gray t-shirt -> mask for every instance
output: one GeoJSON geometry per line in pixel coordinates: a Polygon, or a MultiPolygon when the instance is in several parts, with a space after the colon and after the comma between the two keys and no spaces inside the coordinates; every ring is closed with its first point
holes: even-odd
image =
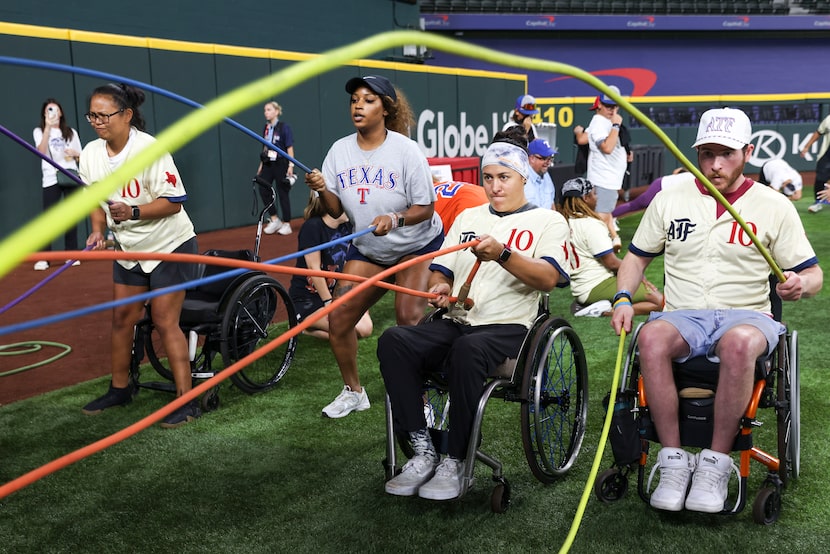
{"type": "MultiPolygon", "coordinates": [[[[432,205],[436,198],[427,160],[414,141],[396,132],[389,131],[383,144],[373,151],[362,151],[357,143],[357,135],[353,134],[340,139],[333,144],[324,161],[322,171],[328,190],[337,195],[356,232],[367,228],[376,216],[396,212],[404,212],[412,205],[432,205]]],[[[386,235],[379,237],[369,233],[354,239],[353,244],[364,256],[383,265],[391,265],[397,262],[404,256],[419,250],[444,232],[440,218],[435,212],[431,219],[417,224],[395,229],[386,235]]]]}

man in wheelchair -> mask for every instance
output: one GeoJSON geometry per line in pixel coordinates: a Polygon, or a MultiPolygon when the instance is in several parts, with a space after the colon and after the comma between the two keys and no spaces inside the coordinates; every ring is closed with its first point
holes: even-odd
{"type": "MultiPolygon", "coordinates": [[[[664,254],[666,311],[652,314],[639,333],[640,365],[651,415],[662,446],[658,456],[660,483],[649,498],[653,508],[671,511],[689,510],[713,513],[723,510],[732,462],[729,454],[752,392],[756,359],[772,352],[786,328],[770,316],[768,262],[725,208],[689,173],[686,181],[674,188],[659,192],[646,211],[619,270],[611,324],[617,333],[631,330],[633,314],[630,290],[635,290],[652,258],[664,254]],[[681,448],[678,417],[678,396],[671,363],[702,356],[720,364],[714,408],[714,425],[711,446],[694,456],[681,448]]],[[[743,171],[753,151],[751,124],[746,114],[736,108],[711,109],[702,115],[695,144],[699,169],[744,219],[787,278],[775,290],[785,302],[815,295],[822,287],[823,275],[795,208],[787,198],[744,176],[743,171]]]]}
{"type": "Polygon", "coordinates": [[[541,208],[527,202],[524,191],[529,169],[525,138],[508,131],[496,135],[482,159],[483,184],[489,203],[465,210],[457,217],[445,238],[443,249],[477,238],[481,240],[477,245],[437,257],[432,265],[428,291],[439,295],[429,302],[436,308],[448,308],[447,315],[419,325],[390,327],[379,339],[377,355],[391,405],[393,419],[402,431],[408,433],[415,454],[404,466],[401,473],[386,483],[386,493],[403,496],[416,495],[435,500],[447,500],[460,496],[462,474],[476,410],[488,373],[507,358],[515,356],[538,310],[539,292],[567,285],[569,279],[564,270],[568,227],[562,216],[546,207],[541,208]],[[441,462],[428,432],[424,411],[423,387],[427,374],[444,370],[450,394],[448,453],[441,462]],[[481,265],[474,280],[467,279],[474,304],[468,309],[451,303],[450,295],[458,295],[472,269],[478,261],[481,265]]]}

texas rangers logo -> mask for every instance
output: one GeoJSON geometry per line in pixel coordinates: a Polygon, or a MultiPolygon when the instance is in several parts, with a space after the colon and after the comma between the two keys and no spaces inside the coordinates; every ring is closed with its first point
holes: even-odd
{"type": "Polygon", "coordinates": [[[696,224],[692,223],[689,218],[677,218],[679,219],[672,220],[667,231],[667,240],[669,241],[678,240],[682,242],[686,241],[689,235],[695,230],[696,224]]]}
{"type": "Polygon", "coordinates": [[[165,182],[166,182],[170,184],[175,188],[177,184],[177,180],[176,175],[169,172],[165,171],[166,177],[165,182]]]}

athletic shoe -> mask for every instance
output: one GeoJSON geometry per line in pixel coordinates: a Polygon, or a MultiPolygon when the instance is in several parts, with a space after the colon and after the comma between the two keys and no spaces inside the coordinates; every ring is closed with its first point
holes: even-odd
{"type": "Polygon", "coordinates": [[[78,260],[67,260],[66,263],[70,263],[71,261],[71,266],[77,266],[81,265],[81,262],[78,260]]]}
{"type": "Polygon", "coordinates": [[[278,218],[270,221],[264,228],[264,232],[267,234],[273,234],[279,230],[283,224],[281,220],[278,218]]]}
{"type": "Polygon", "coordinates": [[[420,497],[433,500],[448,500],[456,498],[460,495],[461,487],[461,478],[463,474],[465,463],[455,458],[447,456],[441,462],[435,469],[435,474],[428,482],[422,485],[418,491],[420,497]]]}
{"type": "Polygon", "coordinates": [[[291,227],[289,223],[284,221],[277,231],[278,234],[283,235],[288,235],[292,233],[293,232],[291,227]]]}
{"type": "Polygon", "coordinates": [[[37,271],[44,271],[50,268],[50,264],[48,261],[40,260],[42,261],[37,261],[34,265],[34,270],[37,271]]]}
{"type": "Polygon", "coordinates": [[[607,300],[601,300],[599,301],[584,307],[573,314],[576,316],[601,317],[605,313],[610,311],[612,308],[611,302],[607,300]]]}
{"type": "Polygon", "coordinates": [[[371,408],[365,387],[359,393],[352,391],[348,385],[345,385],[342,392],[329,404],[322,409],[322,416],[330,418],[342,418],[354,411],[363,411],[371,408]]]}
{"type": "Polygon", "coordinates": [[[808,212],[812,213],[816,213],[822,210],[824,205],[829,203],[826,201],[820,200],[813,204],[808,207],[808,212]]]}
{"type": "Polygon", "coordinates": [[[95,415],[100,413],[106,409],[117,406],[123,406],[130,403],[135,395],[138,393],[138,389],[132,382],[126,388],[114,388],[111,383],[107,392],[102,396],[89,403],[82,408],[82,412],[87,415],[95,415]]]}
{"type": "Polygon", "coordinates": [[[731,457],[727,454],[716,452],[705,448],[697,456],[697,466],[692,479],[692,486],[686,499],[685,506],[687,510],[710,513],[718,513],[722,511],[728,494],[728,483],[731,469],[733,465],[731,457]]]}
{"type": "Polygon", "coordinates": [[[193,400],[168,415],[159,425],[163,428],[170,429],[179,427],[196,419],[201,416],[201,411],[198,400],[193,400]]]}
{"type": "Polygon", "coordinates": [[[651,474],[659,467],[660,473],[659,484],[650,497],[650,505],[657,509],[669,511],[679,511],[683,508],[689,482],[694,469],[694,458],[682,449],[665,447],[658,452],[658,460],[651,474]]]}
{"type": "Polygon", "coordinates": [[[385,483],[385,491],[389,494],[400,496],[413,496],[425,482],[429,481],[433,477],[436,464],[435,459],[422,455],[416,455],[405,464],[400,474],[385,483]]]}

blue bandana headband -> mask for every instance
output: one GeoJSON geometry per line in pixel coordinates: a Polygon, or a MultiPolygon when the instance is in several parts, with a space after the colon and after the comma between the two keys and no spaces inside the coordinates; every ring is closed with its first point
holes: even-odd
{"type": "Polygon", "coordinates": [[[482,158],[481,167],[483,168],[489,165],[499,165],[513,170],[520,174],[526,180],[529,174],[529,162],[527,153],[523,148],[509,143],[501,142],[495,142],[490,145],[482,158]]]}

